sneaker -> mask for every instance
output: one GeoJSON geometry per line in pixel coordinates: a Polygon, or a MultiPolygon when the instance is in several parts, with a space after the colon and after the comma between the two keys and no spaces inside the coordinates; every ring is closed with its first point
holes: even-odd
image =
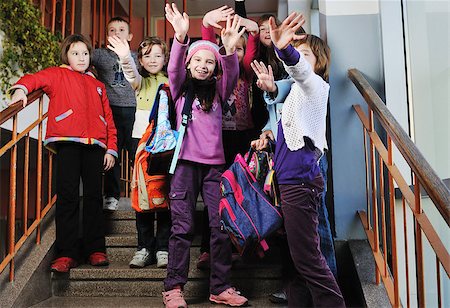
{"type": "Polygon", "coordinates": [[[221,304],[229,305],[230,306],[237,307],[244,306],[248,304],[248,299],[243,296],[241,296],[239,291],[238,291],[234,288],[229,288],[218,295],[216,295],[210,294],[209,300],[214,303],[221,304]]]}
{"type": "Polygon", "coordinates": [[[273,303],[280,304],[286,304],[288,303],[286,291],[285,289],[282,289],[278,291],[273,293],[269,296],[269,300],[273,303]]]}
{"type": "Polygon", "coordinates": [[[168,252],[166,251],[157,251],[156,255],[157,263],[157,267],[160,268],[166,268],[168,263],[168,252]]]}
{"type": "Polygon", "coordinates": [[[119,200],[113,197],[106,197],[104,201],[103,208],[105,210],[111,211],[115,211],[118,209],[119,201],[119,200]]]}
{"type": "Polygon", "coordinates": [[[142,268],[153,263],[152,255],[148,249],[144,248],[142,248],[136,252],[129,264],[130,268],[142,268]]]}
{"type": "Polygon", "coordinates": [[[210,269],[210,254],[207,252],[202,252],[197,261],[197,269],[205,270],[210,269]]]}
{"type": "Polygon", "coordinates": [[[163,304],[164,302],[166,308],[186,308],[188,307],[186,302],[184,299],[183,293],[180,288],[176,288],[169,291],[163,292],[162,291],[163,300],[163,304]]]}
{"type": "Polygon", "coordinates": [[[89,257],[89,263],[93,266],[105,266],[109,265],[109,261],[106,254],[102,252],[93,252],[89,257]]]}
{"type": "Polygon", "coordinates": [[[67,257],[61,257],[52,261],[51,268],[50,268],[52,272],[66,273],[69,272],[70,268],[72,268],[77,267],[77,263],[73,258],[67,257]]]}

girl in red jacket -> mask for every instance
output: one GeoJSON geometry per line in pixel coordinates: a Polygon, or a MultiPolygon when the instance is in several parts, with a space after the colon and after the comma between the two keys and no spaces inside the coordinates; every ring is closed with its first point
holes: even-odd
{"type": "Polygon", "coordinates": [[[113,166],[117,157],[116,132],[104,85],[95,78],[89,70],[92,48],[90,42],[81,35],[71,35],[64,40],[61,47],[61,58],[62,66],[48,68],[32,75],[25,75],[11,88],[12,98],[10,105],[23,100],[24,107],[27,103],[27,94],[41,88],[50,98],[46,136],[43,144],[57,152],[56,167],[56,190],[58,198],[56,204],[56,238],[55,247],[56,259],[52,262],[51,270],[55,272],[67,272],[78,264],[79,260],[86,258],[91,265],[97,266],[109,264],[106,254],[105,246],[104,223],[102,207],[102,173],[113,166]],[[83,184],[83,214],[82,225],[79,224],[79,190],[80,176],[83,184]],[[83,236],[79,239],[80,230],[83,236]]]}

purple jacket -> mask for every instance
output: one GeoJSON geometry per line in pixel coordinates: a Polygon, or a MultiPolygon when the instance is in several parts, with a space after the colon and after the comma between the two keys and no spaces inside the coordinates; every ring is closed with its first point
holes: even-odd
{"type": "MultiPolygon", "coordinates": [[[[188,124],[186,133],[184,137],[179,157],[181,159],[211,165],[217,165],[225,163],[222,141],[222,103],[227,101],[237,83],[239,76],[239,65],[236,53],[232,55],[224,55],[221,59],[221,63],[223,74],[217,81],[216,86],[216,95],[210,112],[204,112],[199,106],[199,101],[195,99],[192,106],[192,117],[188,124]]],[[[186,68],[185,61],[188,44],[182,44],[174,38],[167,70],[169,79],[170,90],[175,103],[177,115],[177,130],[181,124],[181,115],[185,99],[182,92],[182,86],[186,78],[186,68]]]]}

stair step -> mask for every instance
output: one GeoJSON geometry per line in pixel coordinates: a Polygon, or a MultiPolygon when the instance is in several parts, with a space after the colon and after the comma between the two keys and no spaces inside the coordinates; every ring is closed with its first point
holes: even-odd
{"type": "MultiPolygon", "coordinates": [[[[37,308],[44,307],[115,307],[119,308],[124,307],[136,308],[143,307],[161,307],[163,306],[161,297],[88,297],[60,297],[54,296],[46,300],[33,306],[37,308]]],[[[264,297],[249,298],[250,305],[254,307],[274,307],[283,308],[288,307],[278,304],[273,304],[269,301],[267,296],[262,296],[264,297]]],[[[211,304],[207,298],[208,297],[194,297],[192,298],[187,298],[188,305],[193,308],[198,307],[211,307],[211,304]]],[[[222,305],[214,305],[214,307],[226,307],[222,305]]]]}
{"type": "MultiPolygon", "coordinates": [[[[163,290],[163,278],[165,271],[161,270],[161,278],[155,279],[145,279],[139,277],[135,279],[122,279],[118,278],[107,280],[54,280],[52,287],[54,296],[80,296],[84,297],[101,296],[110,296],[113,294],[116,296],[131,297],[135,296],[160,297],[163,290]]],[[[252,297],[265,296],[280,288],[281,284],[280,276],[271,278],[267,277],[261,278],[254,277],[251,272],[245,271],[246,274],[241,274],[236,277],[233,271],[230,280],[232,285],[237,287],[241,291],[243,295],[252,297]]],[[[201,273],[203,277],[189,278],[184,290],[186,297],[196,297],[201,296],[206,297],[209,293],[209,284],[205,273],[201,273]]]]}

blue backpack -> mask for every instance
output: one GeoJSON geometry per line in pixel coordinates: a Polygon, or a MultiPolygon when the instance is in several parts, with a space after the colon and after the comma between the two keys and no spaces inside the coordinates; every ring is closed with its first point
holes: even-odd
{"type": "Polygon", "coordinates": [[[219,214],[221,218],[222,227],[227,231],[233,244],[241,255],[247,255],[255,251],[261,256],[268,248],[265,238],[279,229],[282,225],[283,221],[280,207],[274,204],[274,200],[266,193],[250,170],[248,163],[240,154],[236,155],[235,162],[223,173],[221,183],[221,190],[222,196],[219,207],[219,214]]]}

